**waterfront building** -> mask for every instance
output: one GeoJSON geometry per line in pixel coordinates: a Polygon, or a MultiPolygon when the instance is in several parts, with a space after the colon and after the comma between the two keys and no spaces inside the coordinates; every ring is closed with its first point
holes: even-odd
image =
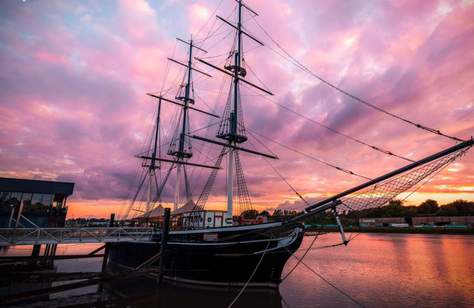
{"type": "Polygon", "coordinates": [[[64,227],[65,219],[67,212],[67,198],[73,193],[74,183],[37,180],[6,178],[0,177],[0,228],[29,227],[64,227]]]}
{"type": "Polygon", "coordinates": [[[422,226],[431,227],[444,227],[442,226],[451,227],[474,227],[474,216],[419,216],[414,217],[389,217],[367,218],[359,218],[359,226],[363,228],[372,227],[407,227],[411,226],[416,227],[424,227],[422,226]]]}

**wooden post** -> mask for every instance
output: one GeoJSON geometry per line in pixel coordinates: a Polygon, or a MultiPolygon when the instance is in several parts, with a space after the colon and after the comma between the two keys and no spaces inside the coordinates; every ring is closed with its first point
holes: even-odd
{"type": "Polygon", "coordinates": [[[40,253],[41,245],[42,244],[35,244],[37,245],[33,245],[33,248],[31,257],[34,258],[38,258],[40,253]]]}
{"type": "Polygon", "coordinates": [[[170,210],[169,208],[165,208],[164,216],[164,220],[161,237],[160,254],[158,283],[160,284],[162,283],[164,268],[165,270],[164,262],[169,231],[170,225],[170,210]]]}
{"type": "Polygon", "coordinates": [[[48,260],[50,253],[51,248],[51,244],[46,244],[45,247],[44,255],[41,262],[45,265],[48,264],[48,260]]]}
{"type": "Polygon", "coordinates": [[[58,244],[51,244],[51,247],[49,259],[49,264],[52,268],[54,265],[54,261],[56,253],[57,247],[58,244]]]}
{"type": "Polygon", "coordinates": [[[108,258],[109,252],[109,248],[107,244],[105,244],[103,260],[102,265],[102,269],[100,270],[104,273],[106,270],[108,258]]]}
{"type": "Polygon", "coordinates": [[[110,217],[109,226],[109,227],[113,227],[114,226],[115,218],[115,213],[111,213],[110,217]]]}
{"type": "MultiPolygon", "coordinates": [[[[104,251],[101,272],[104,273],[107,271],[107,266],[109,251],[109,247],[107,243],[105,243],[103,247],[104,251]]],[[[100,281],[98,287],[98,292],[101,293],[103,292],[104,288],[104,281],[100,281]]],[[[91,253],[92,255],[99,250],[95,250],[95,251],[91,253]]]]}

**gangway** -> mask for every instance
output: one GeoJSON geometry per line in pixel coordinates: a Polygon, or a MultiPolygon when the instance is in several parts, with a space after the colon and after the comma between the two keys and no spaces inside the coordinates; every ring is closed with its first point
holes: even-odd
{"type": "Polygon", "coordinates": [[[102,243],[113,242],[136,241],[150,241],[155,236],[159,234],[159,230],[151,227],[67,227],[63,228],[0,228],[0,246],[23,245],[58,244],[87,243],[102,243]]]}

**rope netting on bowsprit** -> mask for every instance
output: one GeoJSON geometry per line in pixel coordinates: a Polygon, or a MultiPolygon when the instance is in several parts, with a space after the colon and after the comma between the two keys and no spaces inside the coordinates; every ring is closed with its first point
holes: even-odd
{"type": "Polygon", "coordinates": [[[358,211],[366,209],[380,207],[385,205],[400,194],[414,188],[419,184],[423,184],[423,180],[435,175],[445,167],[465,154],[471,147],[466,147],[427,163],[385,180],[363,189],[338,199],[343,203],[336,208],[339,213],[350,211],[358,211]]]}

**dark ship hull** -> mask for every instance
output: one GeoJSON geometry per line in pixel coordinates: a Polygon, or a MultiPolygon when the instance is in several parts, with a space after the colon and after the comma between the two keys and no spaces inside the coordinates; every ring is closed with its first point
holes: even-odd
{"type": "MultiPolygon", "coordinates": [[[[245,285],[258,265],[257,269],[248,286],[261,287],[278,287],[283,269],[289,257],[299,248],[304,234],[302,226],[298,224],[286,225],[279,223],[257,225],[171,232],[164,259],[165,270],[164,279],[185,283],[230,287],[245,285]]],[[[159,252],[160,248],[160,239],[153,242],[121,242],[108,244],[108,265],[109,269],[126,268],[135,268],[159,252]]]]}

